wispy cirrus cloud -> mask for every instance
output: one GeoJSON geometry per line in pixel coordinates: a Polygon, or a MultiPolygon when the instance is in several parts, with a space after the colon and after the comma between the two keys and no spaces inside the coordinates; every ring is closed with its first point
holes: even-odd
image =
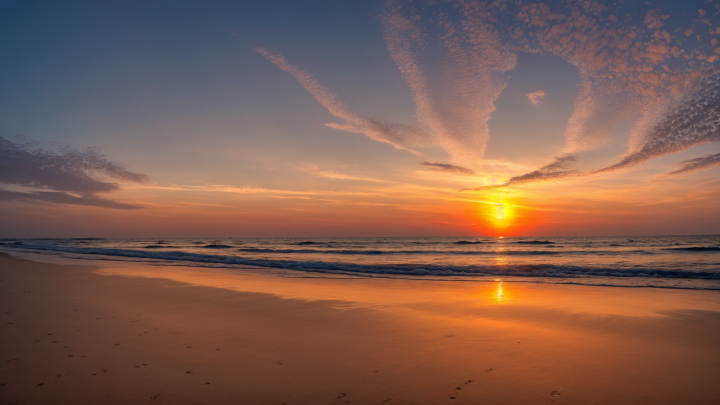
{"type": "MultiPolygon", "coordinates": [[[[255,48],[267,59],[291,74],[333,114],[344,122],[327,124],[333,128],[366,134],[373,139],[407,149],[418,144],[439,146],[451,155],[451,165],[477,171],[487,163],[482,160],[490,136],[488,123],[498,98],[507,86],[508,75],[515,66],[520,51],[557,56],[577,67],[581,81],[565,131],[565,146],[550,164],[509,180],[507,185],[564,178],[576,173],[565,168],[557,169],[557,163],[570,164],[569,155],[581,160],[584,152],[601,149],[621,130],[628,139],[628,152],[616,166],[585,174],[630,167],[643,161],[681,150],[659,141],[658,126],[672,127],[669,112],[688,98],[690,89],[718,66],[720,50],[712,22],[720,18],[720,8],[699,12],[696,16],[674,15],[649,4],[582,1],[545,3],[519,0],[514,2],[430,1],[388,0],[379,16],[387,49],[411,91],[416,107],[417,126],[397,126],[357,117],[332,93],[308,73],[289,63],[280,55],[261,48],[255,48]]],[[[547,94],[541,89],[527,95],[532,104],[539,104],[547,94]]]]}
{"type": "Polygon", "coordinates": [[[381,179],[362,176],[337,171],[331,168],[322,168],[319,166],[310,164],[305,166],[298,168],[298,170],[304,172],[312,174],[321,177],[333,179],[350,180],[355,180],[379,183],[388,183],[388,180],[381,179]]]}
{"type": "MultiPolygon", "coordinates": [[[[643,144],[638,150],[628,154],[615,164],[598,171],[598,173],[617,170],[636,165],[654,158],[683,151],[692,147],[720,141],[720,73],[716,73],[700,80],[694,93],[682,101],[678,106],[671,108],[647,135],[643,144]]],[[[688,164],[681,172],[691,171],[690,167],[707,167],[712,164],[713,158],[709,157],[688,164]]]]}
{"type": "Polygon", "coordinates": [[[703,170],[707,169],[711,167],[720,166],[720,153],[687,160],[680,163],[681,167],[679,169],[669,173],[672,175],[685,173],[695,171],[703,170]]]}
{"type": "Polygon", "coordinates": [[[89,206],[118,209],[137,209],[144,207],[140,205],[125,203],[113,200],[104,199],[92,195],[77,197],[66,192],[54,191],[38,191],[22,192],[0,189],[0,201],[10,201],[15,200],[29,202],[39,201],[60,204],[64,204],[89,206]]]}
{"type": "Polygon", "coordinates": [[[488,13],[484,4],[468,2],[458,2],[451,5],[432,2],[425,4],[388,0],[385,12],[380,16],[387,48],[412,92],[412,96],[416,106],[416,117],[422,126],[431,132],[441,147],[451,154],[453,161],[466,166],[478,167],[490,136],[487,122],[495,108],[494,103],[507,85],[503,73],[513,68],[518,60],[516,54],[504,45],[499,32],[493,25],[494,17],[488,13]]]}
{"type": "Polygon", "coordinates": [[[716,30],[707,28],[720,14],[720,9],[698,12],[697,17],[676,16],[645,3],[644,10],[636,3],[610,5],[597,2],[573,2],[550,4],[517,2],[512,6],[501,2],[483,6],[496,17],[498,29],[507,40],[506,44],[516,50],[559,56],[577,67],[581,77],[581,86],[574,103],[574,110],[567,124],[565,133],[566,145],[558,160],[535,171],[511,178],[505,185],[554,180],[577,174],[567,170],[555,170],[555,164],[567,156],[581,157],[583,152],[602,148],[624,126],[628,126],[628,151],[618,163],[607,168],[584,173],[588,175],[632,167],[645,161],[705,143],[717,141],[714,130],[717,126],[717,117],[710,113],[714,90],[708,90],[716,80],[710,72],[716,69],[720,54],[717,47],[716,30]],[[664,24],[673,17],[673,29],[667,29],[664,24]],[[631,7],[633,12],[623,12],[623,7],[631,7]],[[707,89],[691,94],[698,87],[707,89]],[[515,23],[504,23],[514,18],[515,23]],[[693,117],[680,117],[686,113],[693,117]]]}
{"type": "Polygon", "coordinates": [[[575,156],[571,155],[555,157],[551,163],[537,170],[518,176],[512,177],[504,183],[495,185],[482,186],[475,188],[463,190],[464,191],[478,191],[498,188],[535,182],[554,180],[568,177],[578,175],[578,171],[568,169],[569,165],[577,160],[575,156]]]}
{"type": "Polygon", "coordinates": [[[75,150],[67,148],[60,151],[48,151],[37,147],[34,142],[17,143],[0,136],[0,183],[36,189],[41,189],[34,191],[14,191],[0,189],[0,200],[31,200],[65,204],[83,205],[121,209],[133,209],[142,208],[141,206],[109,200],[99,197],[98,194],[109,193],[120,189],[120,184],[102,180],[102,178],[113,178],[124,182],[145,183],[149,180],[146,175],[127,171],[122,164],[110,161],[96,149],[75,150]]]}
{"type": "Polygon", "coordinates": [[[288,62],[284,56],[278,53],[270,51],[263,47],[257,47],[254,49],[269,61],[290,74],[321,104],[327,109],[329,113],[343,121],[342,123],[330,123],[324,124],[330,127],[350,132],[364,134],[374,140],[391,144],[397,148],[404,149],[416,154],[421,155],[410,148],[418,146],[428,146],[432,143],[432,139],[426,131],[420,127],[394,123],[384,123],[377,120],[359,117],[350,111],[347,105],[309,73],[298,67],[288,62]]]}
{"type": "Polygon", "coordinates": [[[470,176],[476,174],[473,170],[462,167],[449,164],[425,162],[421,162],[420,164],[427,167],[430,170],[438,172],[466,175],[470,176]]]}

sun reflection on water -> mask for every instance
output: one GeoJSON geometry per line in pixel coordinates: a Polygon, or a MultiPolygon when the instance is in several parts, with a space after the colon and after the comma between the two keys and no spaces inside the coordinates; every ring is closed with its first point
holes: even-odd
{"type": "Polygon", "coordinates": [[[497,300],[497,301],[501,302],[505,300],[503,287],[503,283],[502,281],[498,284],[495,295],[497,300]]]}

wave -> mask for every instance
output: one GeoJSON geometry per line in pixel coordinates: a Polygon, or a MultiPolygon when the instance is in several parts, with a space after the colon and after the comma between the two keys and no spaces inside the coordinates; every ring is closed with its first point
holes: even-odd
{"type": "Polygon", "coordinates": [[[704,247],[693,247],[671,248],[663,248],[663,250],[680,251],[704,252],[720,252],[720,246],[713,247],[711,246],[706,246],[704,247]]]}
{"type": "MultiPolygon", "coordinates": [[[[397,250],[393,251],[371,250],[339,250],[299,249],[282,249],[260,248],[241,248],[236,251],[250,253],[264,253],[287,254],[327,254],[350,255],[385,255],[408,254],[431,255],[429,254],[454,255],[556,255],[560,254],[573,253],[573,251],[565,251],[561,252],[555,251],[504,251],[500,252],[494,251],[449,251],[445,250],[441,251],[433,250],[397,250]]],[[[583,251],[574,251],[578,253],[588,253],[583,251]]]]}
{"type": "Polygon", "coordinates": [[[240,257],[192,253],[180,251],[147,251],[124,249],[83,248],[41,244],[27,244],[11,247],[41,251],[49,251],[90,255],[114,256],[152,260],[164,260],[172,262],[189,262],[225,265],[247,265],[288,269],[313,272],[324,272],[354,274],[386,274],[416,276],[430,275],[435,276],[509,276],[577,278],[593,276],[608,277],[640,277],[672,279],[676,278],[720,280],[720,273],[680,270],[663,270],[648,268],[625,269],[546,264],[520,265],[486,265],[454,266],[403,264],[368,265],[362,264],[335,262],[287,260],[251,259],[240,257]]]}

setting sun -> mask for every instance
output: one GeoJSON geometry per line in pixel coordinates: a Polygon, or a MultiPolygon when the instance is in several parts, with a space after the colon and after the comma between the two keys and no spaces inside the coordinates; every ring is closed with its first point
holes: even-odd
{"type": "Polygon", "coordinates": [[[485,205],[483,214],[488,220],[493,228],[506,228],[514,223],[515,217],[514,212],[515,205],[504,196],[501,194],[494,194],[488,203],[485,205]]]}

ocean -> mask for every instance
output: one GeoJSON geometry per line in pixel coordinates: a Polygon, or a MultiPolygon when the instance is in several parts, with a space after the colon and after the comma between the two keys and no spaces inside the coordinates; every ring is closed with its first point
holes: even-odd
{"type": "Polygon", "coordinates": [[[78,259],[135,261],[163,265],[209,267],[246,270],[251,266],[257,266],[256,271],[287,277],[321,276],[330,274],[354,277],[379,277],[433,279],[453,281],[497,281],[576,284],[627,287],[648,287],[720,290],[720,235],[706,236],[572,237],[492,237],[334,238],[194,239],[112,239],[90,238],[54,239],[5,239],[0,241],[0,251],[51,254],[78,259]]]}

